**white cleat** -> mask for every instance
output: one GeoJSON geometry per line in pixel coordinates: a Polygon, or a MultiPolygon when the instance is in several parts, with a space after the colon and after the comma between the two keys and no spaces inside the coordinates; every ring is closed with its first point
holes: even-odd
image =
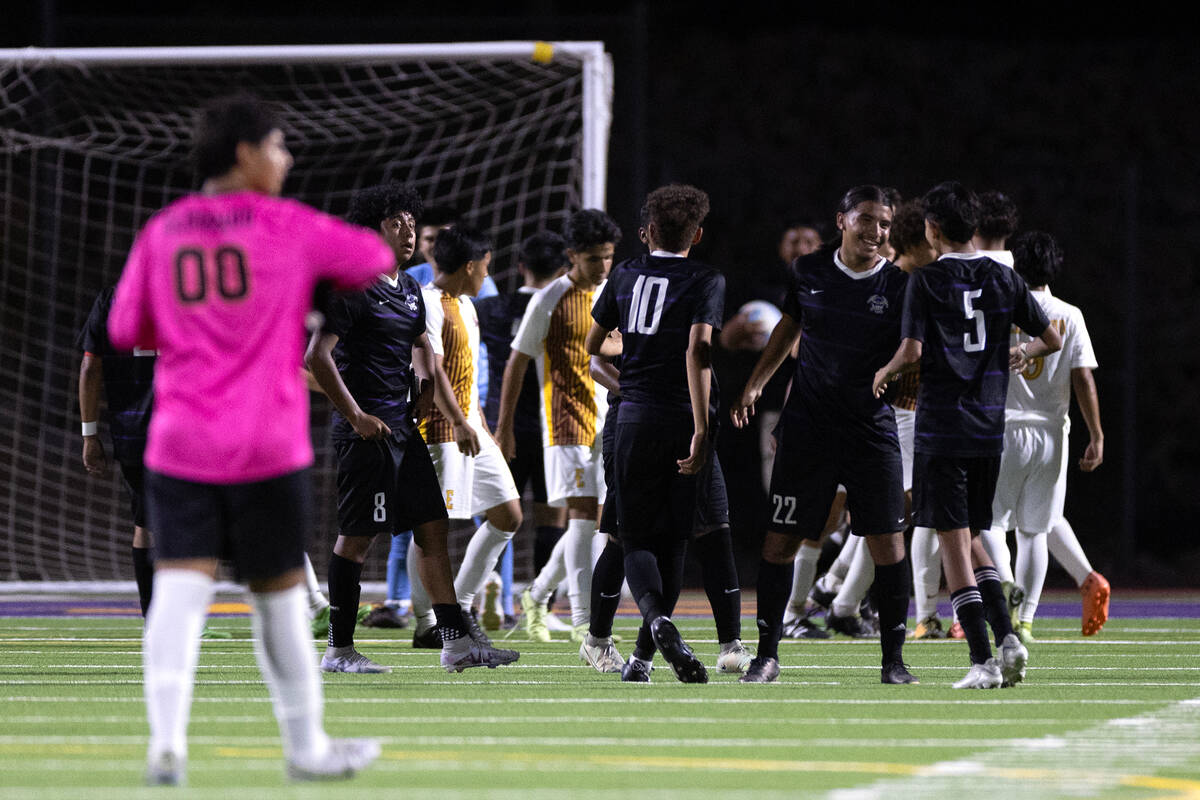
{"type": "Polygon", "coordinates": [[[173,752],[165,751],[148,758],[145,774],[145,783],[150,786],[182,786],[186,784],[186,758],[173,752]]]}
{"type": "Polygon", "coordinates": [[[1000,688],[1002,681],[1002,675],[1000,665],[996,658],[989,658],[984,664],[973,664],[965,677],[953,684],[954,689],[989,689],[1000,688]]]}
{"type": "Polygon", "coordinates": [[[379,673],[391,673],[391,668],[374,662],[355,650],[353,646],[337,648],[328,647],[321,660],[320,667],[323,672],[360,673],[378,674],[379,673]]]}
{"type": "Polygon", "coordinates": [[[324,757],[309,761],[301,760],[288,761],[286,767],[287,778],[294,781],[310,781],[348,779],[369,765],[379,757],[381,749],[377,739],[331,739],[329,748],[324,757]]]}
{"type": "Polygon", "coordinates": [[[721,645],[721,651],[716,663],[716,667],[719,672],[729,674],[742,674],[749,666],[752,660],[752,656],[739,639],[734,639],[721,645]]]}
{"type": "Polygon", "coordinates": [[[519,657],[519,651],[502,649],[481,643],[468,636],[461,636],[444,642],[440,657],[440,665],[449,673],[460,673],[467,668],[478,667],[487,667],[491,669],[517,661],[519,657]]]}
{"type": "Polygon", "coordinates": [[[581,644],[579,652],[580,658],[601,673],[621,673],[625,661],[615,647],[612,637],[597,638],[588,633],[581,644]]]}
{"type": "Polygon", "coordinates": [[[1002,672],[1002,687],[1010,687],[1022,681],[1025,676],[1025,669],[1028,659],[1028,650],[1015,633],[1006,636],[998,649],[998,659],[1002,672]]]}

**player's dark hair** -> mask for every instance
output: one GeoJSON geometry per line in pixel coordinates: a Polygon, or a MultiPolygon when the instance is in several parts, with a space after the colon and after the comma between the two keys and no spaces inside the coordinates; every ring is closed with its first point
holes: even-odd
{"type": "Polygon", "coordinates": [[[561,235],[551,232],[540,232],[527,237],[521,244],[518,257],[521,264],[538,279],[547,279],[566,264],[566,242],[561,235]]]}
{"type": "Polygon", "coordinates": [[[889,238],[898,256],[906,254],[925,241],[924,211],[922,201],[914,199],[902,202],[895,210],[890,231],[889,238]]]}
{"type": "Polygon", "coordinates": [[[596,246],[611,243],[615,245],[620,242],[622,234],[616,222],[604,212],[594,209],[585,209],[576,212],[570,217],[565,227],[564,235],[568,247],[577,252],[584,251],[596,246]]]}
{"type": "Polygon", "coordinates": [[[1015,271],[1032,287],[1046,286],[1058,277],[1063,267],[1064,255],[1060,246],[1050,234],[1038,231],[1027,231],[1013,237],[1010,248],[1013,254],[1015,271]]]}
{"type": "Polygon", "coordinates": [[[245,142],[257,145],[273,130],[282,127],[279,116],[269,105],[254,95],[243,93],[214,99],[205,104],[200,112],[194,132],[192,151],[192,160],[201,181],[223,175],[231,170],[237,163],[237,144],[245,142]]]}
{"type": "Polygon", "coordinates": [[[1019,227],[1019,214],[1015,203],[1004,193],[997,191],[988,191],[978,195],[979,211],[977,231],[980,236],[989,240],[1007,240],[1019,227]]]}
{"type": "Polygon", "coordinates": [[[925,219],[935,223],[945,238],[954,243],[970,242],[977,228],[979,216],[979,204],[976,195],[957,181],[947,181],[937,185],[926,193],[922,199],[925,219]]]}
{"type": "Polygon", "coordinates": [[[441,227],[459,222],[461,215],[458,209],[448,205],[435,205],[425,206],[417,222],[419,227],[428,226],[441,227]]]}
{"type": "Polygon", "coordinates": [[[891,191],[883,187],[868,184],[853,187],[844,194],[837,208],[838,213],[846,214],[850,212],[861,203],[868,202],[878,203],[894,209],[894,203],[891,191]]]}
{"type": "Polygon", "coordinates": [[[489,237],[481,231],[462,224],[456,224],[440,231],[434,244],[434,258],[441,273],[452,274],[457,272],[469,262],[481,259],[492,250],[492,245],[489,237]]]}
{"type": "Polygon", "coordinates": [[[390,182],[385,184],[364,188],[355,193],[351,200],[347,219],[352,223],[373,229],[377,229],[383,221],[404,212],[410,213],[415,219],[419,219],[423,211],[423,203],[419,194],[410,186],[395,182],[390,182]]]}
{"type": "Polygon", "coordinates": [[[657,231],[656,244],[670,252],[679,252],[690,247],[700,226],[710,210],[709,197],[704,191],[686,184],[671,184],[654,189],[647,197],[645,207],[646,215],[657,231]]]}

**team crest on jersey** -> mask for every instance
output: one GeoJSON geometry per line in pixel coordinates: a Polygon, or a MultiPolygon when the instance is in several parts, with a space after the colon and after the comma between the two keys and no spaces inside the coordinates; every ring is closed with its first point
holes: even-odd
{"type": "Polygon", "coordinates": [[[403,305],[410,311],[416,312],[419,309],[417,295],[409,293],[404,296],[403,305]]]}
{"type": "Polygon", "coordinates": [[[870,297],[867,302],[868,307],[871,312],[880,315],[884,313],[890,305],[887,298],[879,294],[875,294],[870,297]]]}

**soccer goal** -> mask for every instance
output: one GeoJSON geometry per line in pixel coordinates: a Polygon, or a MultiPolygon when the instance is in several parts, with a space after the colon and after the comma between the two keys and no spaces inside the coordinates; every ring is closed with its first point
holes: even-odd
{"type": "MultiPolygon", "coordinates": [[[[611,59],[598,42],[502,42],[463,44],[0,50],[0,179],[3,183],[0,301],[3,317],[0,447],[0,589],[87,588],[86,583],[129,579],[130,520],[115,469],[108,479],[88,478],[82,468],[77,393],[80,356],[74,340],[99,289],[116,282],[135,232],[160,208],[196,186],[188,159],[190,131],[197,107],[212,97],[247,89],[272,102],[282,111],[287,142],[296,161],[283,192],[339,216],[357,189],[392,178],[418,187],[427,202],[455,206],[496,242],[492,271],[504,287],[520,240],[542,229],[559,230],[573,209],[604,207],[612,79],[611,59]]],[[[335,526],[327,410],[315,406],[313,436],[318,452],[319,545],[309,546],[319,570],[335,526]]]]}

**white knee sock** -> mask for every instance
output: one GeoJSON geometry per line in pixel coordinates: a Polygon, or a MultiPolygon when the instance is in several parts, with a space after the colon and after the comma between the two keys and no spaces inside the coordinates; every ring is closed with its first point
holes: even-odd
{"type": "Polygon", "coordinates": [[[565,534],[560,540],[565,542],[563,552],[571,611],[572,625],[576,627],[588,624],[590,615],[590,598],[593,566],[592,553],[592,544],[597,527],[592,519],[569,519],[565,534]]]}
{"type": "Polygon", "coordinates": [[[298,586],[278,592],[252,594],[254,611],[252,622],[255,652],[259,666],[272,698],[275,715],[280,728],[286,760],[309,760],[323,757],[329,748],[329,739],[323,728],[323,691],[314,655],[313,641],[307,620],[305,590],[298,586]]]}
{"type": "Polygon", "coordinates": [[[483,585],[487,576],[495,567],[497,561],[505,546],[512,538],[516,531],[502,531],[490,522],[485,521],[471,537],[454,583],[455,593],[459,603],[465,609],[470,608],[483,585]]]}
{"type": "Polygon", "coordinates": [[[911,546],[911,554],[916,612],[916,620],[923,620],[937,612],[937,600],[941,579],[941,561],[939,555],[940,544],[936,533],[931,528],[918,526],[914,528],[911,546]]]}
{"type": "Polygon", "coordinates": [[[161,753],[172,752],[182,757],[187,753],[186,736],[192,698],[194,677],[200,648],[200,635],[214,589],[213,580],[205,574],[189,570],[157,569],[154,576],[153,599],[147,615],[143,642],[144,692],[150,729],[149,755],[152,759],[161,753]]]}
{"type": "Polygon", "coordinates": [[[410,599],[416,632],[424,632],[436,626],[436,619],[429,596],[424,588],[419,572],[421,557],[419,550],[414,543],[410,545],[407,561],[407,568],[410,585],[410,599]]]}
{"type": "Polygon", "coordinates": [[[784,622],[803,617],[807,596],[814,582],[817,565],[820,555],[820,547],[810,547],[805,544],[801,544],[794,561],[793,576],[793,584],[784,622]]]}
{"type": "Polygon", "coordinates": [[[530,591],[533,601],[544,605],[548,600],[551,594],[563,580],[566,574],[566,564],[564,551],[566,546],[566,534],[564,533],[557,541],[548,560],[530,586],[530,591]]]}
{"type": "Polygon", "coordinates": [[[1017,537],[1016,578],[1015,582],[1024,592],[1024,600],[1019,610],[1019,622],[1032,622],[1040,599],[1048,566],[1047,534],[1028,534],[1018,530],[1017,537]]]}
{"type": "Polygon", "coordinates": [[[818,586],[822,591],[835,593],[839,591],[849,571],[851,565],[858,550],[862,545],[861,537],[847,534],[847,540],[839,554],[829,569],[818,581],[818,586]]]}
{"type": "MultiPolygon", "coordinates": [[[[848,571],[840,589],[831,606],[832,613],[837,616],[857,616],[861,603],[874,580],[875,566],[867,547],[861,543],[856,549],[848,571]]],[[[854,537],[861,542],[862,537],[854,537]]]]}
{"type": "Polygon", "coordinates": [[[309,557],[306,552],[304,560],[308,607],[313,614],[329,606],[329,602],[322,591],[313,566],[309,557]]]}
{"type": "Polygon", "coordinates": [[[1012,561],[1006,538],[1006,531],[993,528],[981,532],[981,538],[985,548],[992,560],[998,573],[1001,582],[1014,583],[1013,571],[1011,565],[1012,561]]]}
{"type": "Polygon", "coordinates": [[[1077,585],[1081,585],[1093,569],[1082,548],[1071,526],[1064,518],[1060,518],[1051,528],[1048,537],[1047,543],[1049,551],[1060,564],[1072,577],[1077,585]]]}

